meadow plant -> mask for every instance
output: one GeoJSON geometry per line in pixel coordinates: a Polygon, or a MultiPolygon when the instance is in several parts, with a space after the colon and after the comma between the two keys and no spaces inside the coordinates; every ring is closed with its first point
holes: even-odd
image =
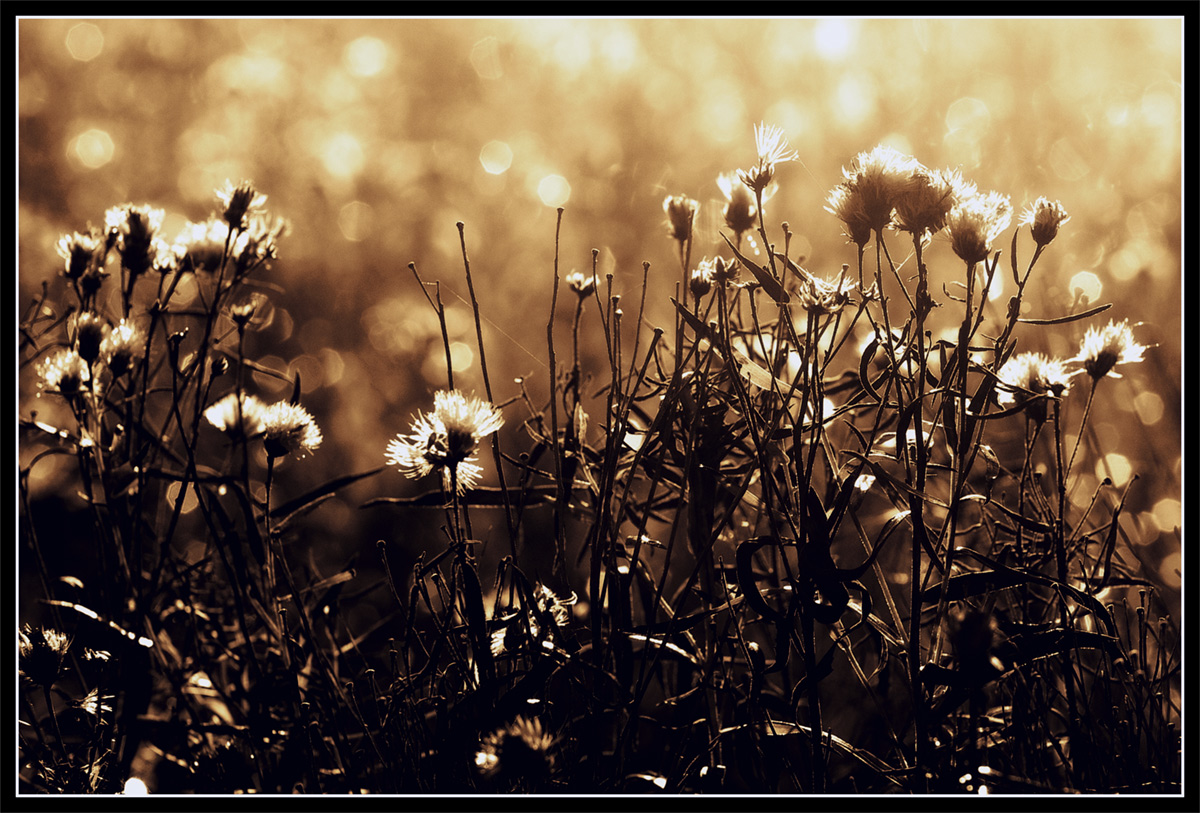
{"type": "Polygon", "coordinates": [[[456,389],[440,289],[408,267],[443,328],[447,386],[418,398],[428,406],[378,454],[379,463],[282,502],[272,486],[286,468],[321,465],[321,418],[305,408],[302,382],[249,355],[247,340],[278,290],[269,277],[287,227],[266,214],[267,198],[248,180],[217,191],[218,210],[168,242],[162,209],[125,204],[58,242],[62,280],[29,305],[20,324],[21,361],[40,390],[38,410],[21,416],[21,558],[38,580],[34,615],[20,631],[22,792],[371,793],[1177,793],[1180,787],[1179,630],[1153,585],[1115,553],[1132,544],[1121,514],[1129,492],[1102,481],[1085,505],[1067,497],[1092,448],[1081,444],[1092,404],[1117,366],[1140,363],[1146,351],[1126,320],[1088,328],[1073,359],[1038,352],[1046,330],[1077,331],[1111,306],[1028,317],[1027,282],[1069,217],[1062,204],[1039,197],[1013,229],[1011,199],[883,145],[855,156],[826,198],[849,241],[845,261],[813,272],[768,225],[768,205],[795,155],[778,127],[756,127],[754,164],[719,176],[726,233],[719,245],[694,246],[695,200],[671,195],[662,204],[683,276],[597,271],[559,273],[559,208],[546,328],[549,379],[492,386],[463,225],[458,226],[486,393],[456,389]],[[403,523],[435,517],[419,558],[405,561],[391,539],[361,540],[358,566],[322,570],[305,518],[333,494],[392,467],[422,493],[380,494],[361,506],[403,523]],[[59,455],[73,461],[59,488],[72,497],[84,558],[64,559],[71,545],[44,532],[30,476],[59,455]],[[364,628],[347,609],[352,588],[386,594],[390,612],[364,628]],[[602,338],[601,369],[585,370],[580,333],[602,338]],[[673,322],[649,325],[645,302],[670,297],[673,322]],[[1007,273],[1017,288],[999,312],[988,295],[1007,273]],[[571,340],[563,343],[558,308],[564,282],[571,340]],[[263,378],[285,381],[291,397],[276,401],[263,378]],[[937,290],[928,263],[958,280],[937,290]]]}

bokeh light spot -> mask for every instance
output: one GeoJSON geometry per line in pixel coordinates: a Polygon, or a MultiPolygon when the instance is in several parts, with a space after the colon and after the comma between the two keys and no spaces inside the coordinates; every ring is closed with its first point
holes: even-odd
{"type": "Polygon", "coordinates": [[[1103,286],[1098,276],[1090,271],[1079,271],[1070,280],[1068,286],[1072,298],[1078,297],[1082,300],[1082,304],[1093,303],[1099,300],[1103,286]]]}
{"type": "Polygon", "coordinates": [[[1061,138],[1050,147],[1049,160],[1054,171],[1060,178],[1070,181],[1077,181],[1089,174],[1090,168],[1084,159],[1068,138],[1061,138]]]}
{"type": "Polygon", "coordinates": [[[557,208],[563,206],[569,200],[571,192],[570,184],[560,175],[547,175],[538,184],[538,196],[546,206],[557,208]]]}
{"type": "Polygon", "coordinates": [[[124,782],[123,793],[128,796],[139,795],[148,795],[149,791],[147,785],[142,779],[135,777],[131,777],[124,782]]]}
{"type": "Polygon", "coordinates": [[[1131,464],[1127,457],[1118,453],[1109,453],[1096,462],[1096,475],[1102,478],[1106,476],[1110,477],[1114,485],[1119,487],[1125,485],[1129,480],[1133,473],[1131,464]]]}
{"type": "Polygon", "coordinates": [[[498,40],[493,36],[488,36],[476,42],[471,48],[470,57],[471,64],[480,78],[491,80],[500,79],[503,75],[503,70],[499,56],[498,40]]]}
{"type": "Polygon", "coordinates": [[[375,37],[365,36],[353,41],[346,46],[344,54],[344,61],[347,69],[351,74],[361,77],[368,77],[376,75],[383,71],[387,64],[389,57],[389,47],[381,40],[375,37]]]}
{"type": "Polygon", "coordinates": [[[835,114],[844,126],[857,126],[869,118],[875,110],[875,96],[872,83],[857,75],[847,75],[838,83],[833,106],[835,114]]]}
{"type": "Polygon", "coordinates": [[[493,140],[484,145],[479,154],[479,159],[486,172],[495,175],[502,174],[510,168],[513,158],[513,152],[507,143],[493,140]]]}
{"type": "Polygon", "coordinates": [[[68,31],[65,42],[68,51],[74,59],[85,62],[93,60],[103,52],[105,39],[103,34],[97,26],[89,23],[81,23],[74,26],[68,31]]]}
{"type": "Polygon", "coordinates": [[[454,342],[450,343],[451,364],[454,371],[459,373],[464,372],[470,369],[474,361],[474,352],[470,345],[463,342],[454,342]]]}
{"type": "Polygon", "coordinates": [[[1164,413],[1164,402],[1157,393],[1147,391],[1138,394],[1134,399],[1133,404],[1140,421],[1147,426],[1155,425],[1160,421],[1164,413]]]}
{"type": "Polygon", "coordinates": [[[1153,513],[1160,528],[1167,530],[1171,530],[1177,527],[1182,527],[1182,509],[1180,500],[1165,498],[1156,503],[1153,509],[1153,513]]]}
{"type": "MultiPolygon", "coordinates": [[[[188,513],[196,508],[198,504],[198,500],[194,489],[188,488],[184,497],[181,509],[182,513],[188,513]]],[[[168,504],[174,506],[178,498],[182,483],[177,481],[169,484],[167,490],[167,500],[168,504]]]]}
{"type": "Polygon", "coordinates": [[[852,27],[852,21],[841,19],[827,19],[819,22],[816,26],[813,33],[814,44],[819,55],[826,60],[835,60],[843,58],[848,51],[854,38],[854,31],[852,27]]]}
{"type": "Polygon", "coordinates": [[[353,135],[346,133],[339,133],[328,139],[324,144],[320,156],[327,170],[332,174],[341,178],[349,178],[355,176],[362,170],[364,162],[364,154],[360,142],[353,135]]]}
{"type": "Polygon", "coordinates": [[[112,160],[115,148],[112,139],[106,131],[95,129],[90,129],[78,135],[74,142],[74,151],[80,162],[89,169],[94,169],[104,166],[112,160]]]}
{"type": "Polygon", "coordinates": [[[374,223],[374,210],[370,205],[361,201],[353,201],[344,205],[339,212],[338,219],[338,225],[343,237],[352,242],[360,242],[368,237],[372,231],[374,223]]]}
{"type": "Polygon", "coordinates": [[[948,136],[952,135],[967,141],[975,142],[980,140],[990,125],[991,115],[987,105],[976,98],[964,97],[953,102],[946,111],[945,122],[948,136]]]}
{"type": "Polygon", "coordinates": [[[1159,575],[1165,585],[1171,589],[1178,589],[1181,585],[1181,551],[1175,551],[1165,556],[1159,569],[1159,575]]]}

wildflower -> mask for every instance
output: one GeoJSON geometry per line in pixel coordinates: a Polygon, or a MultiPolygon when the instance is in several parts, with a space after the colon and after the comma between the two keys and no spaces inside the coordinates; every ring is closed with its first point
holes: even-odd
{"type": "Polygon", "coordinates": [[[801,281],[798,293],[802,305],[811,313],[828,315],[836,313],[849,303],[851,294],[858,286],[854,281],[846,278],[848,266],[843,265],[841,274],[835,283],[821,279],[805,271],[801,276],[801,281]]]}
{"type": "Polygon", "coordinates": [[[92,312],[85,311],[75,316],[74,323],[75,348],[81,358],[90,365],[98,358],[101,351],[101,345],[109,329],[102,319],[92,312]]]}
{"type": "Polygon", "coordinates": [[[442,471],[444,487],[449,490],[455,478],[460,494],[473,486],[482,472],[472,455],[480,440],[498,430],[503,424],[501,413],[491,404],[475,398],[468,398],[457,390],[443,390],[436,393],[434,411],[416,416],[409,435],[398,435],[387,446],[386,455],[390,463],[394,464],[408,477],[415,479],[426,475],[436,468],[442,471]]]}
{"type": "Polygon", "coordinates": [[[946,216],[946,225],[954,252],[969,265],[984,261],[990,252],[992,244],[1011,222],[1012,210],[1007,196],[994,192],[976,194],[957,201],[946,216]]]}
{"type": "Polygon", "coordinates": [[[668,235],[682,243],[687,241],[691,236],[694,219],[699,207],[699,202],[682,195],[677,196],[667,196],[662,204],[667,217],[668,235]]]}
{"type": "Polygon", "coordinates": [[[230,307],[229,312],[230,316],[239,330],[243,330],[252,319],[260,306],[267,299],[264,295],[257,293],[253,293],[245,300],[237,304],[230,307]]]}
{"type": "Polygon", "coordinates": [[[582,273],[577,271],[572,271],[567,275],[566,280],[570,288],[582,299],[586,298],[592,295],[596,288],[597,281],[595,275],[586,276],[582,273]]]}
{"type": "Polygon", "coordinates": [[[476,766],[483,775],[535,782],[548,776],[554,765],[554,756],[551,750],[556,738],[546,732],[537,718],[529,719],[519,715],[513,722],[492,732],[483,738],[476,754],[476,766]]]}
{"type": "Polygon", "coordinates": [[[1039,424],[1046,419],[1046,405],[1043,396],[1048,394],[1060,398],[1069,387],[1069,380],[1072,374],[1066,371],[1063,361],[1049,358],[1043,354],[1030,352],[1017,355],[1009,359],[997,374],[1002,386],[997,396],[1000,404],[1027,405],[1030,414],[1039,424]]]}
{"type": "Polygon", "coordinates": [[[758,158],[757,165],[749,171],[738,170],[738,176],[742,183],[758,195],[762,193],[773,178],[777,164],[798,159],[798,155],[794,150],[790,150],[782,130],[777,126],[761,123],[755,126],[755,139],[758,158]]]}
{"type": "Polygon", "coordinates": [[[735,260],[726,260],[720,257],[716,257],[713,262],[713,283],[724,288],[736,281],[739,273],[739,263],[735,260]]]}
{"type": "Polygon", "coordinates": [[[212,217],[203,223],[187,223],[175,240],[174,251],[179,258],[179,269],[186,271],[196,271],[205,270],[214,272],[220,269],[229,237],[229,225],[223,221],[212,217]]]}
{"type": "Polygon", "coordinates": [[[1137,343],[1127,320],[1117,323],[1111,321],[1103,328],[1090,327],[1084,336],[1079,355],[1069,361],[1082,362],[1085,372],[1095,381],[1110,374],[1115,378],[1121,378],[1120,374],[1111,371],[1116,364],[1141,362],[1146,347],[1137,343]]]}
{"type": "Polygon", "coordinates": [[[36,685],[49,687],[55,683],[62,673],[63,664],[70,641],[66,635],[55,630],[46,628],[33,628],[26,624],[19,634],[19,673],[36,685]]]}
{"type": "Polygon", "coordinates": [[[1052,242],[1057,235],[1060,226],[1071,218],[1066,211],[1058,201],[1051,201],[1044,197],[1040,197],[1025,211],[1018,225],[1030,225],[1035,243],[1040,247],[1044,246],[1052,242]]]}
{"type": "Polygon", "coordinates": [[[41,387],[46,391],[58,394],[68,399],[79,394],[90,379],[90,369],[88,364],[75,349],[62,349],[38,365],[41,378],[41,387]]]}
{"type": "Polygon", "coordinates": [[[277,258],[277,245],[279,238],[286,234],[289,228],[288,222],[278,217],[270,224],[262,217],[253,217],[244,231],[240,234],[236,244],[235,258],[237,262],[236,276],[241,277],[255,268],[260,262],[277,258]]]}
{"type": "Polygon", "coordinates": [[[207,408],[203,414],[206,420],[217,429],[235,438],[246,438],[258,436],[264,432],[267,406],[255,396],[243,394],[239,408],[238,399],[236,393],[230,393],[207,408]]]}
{"type": "Polygon", "coordinates": [[[706,257],[700,263],[697,268],[691,272],[689,286],[691,292],[697,301],[711,291],[716,272],[716,260],[710,260],[706,257]]]}
{"type": "Polygon", "coordinates": [[[870,238],[871,232],[880,232],[891,223],[893,211],[899,200],[913,189],[920,164],[913,158],[902,154],[892,148],[881,145],[868,152],[857,154],[849,169],[843,169],[844,181],[831,191],[826,209],[842,220],[852,241],[862,247],[870,238]]]}
{"type": "MultiPolygon", "coordinates": [[[[741,234],[756,227],[757,207],[755,198],[747,185],[739,181],[738,177],[732,173],[720,173],[717,178],[717,184],[726,200],[723,215],[726,225],[737,234],[741,234]]],[[[777,187],[771,187],[761,196],[764,204],[772,197],[777,187]]]]}
{"type": "Polygon", "coordinates": [[[263,425],[264,443],[268,455],[273,458],[295,453],[300,458],[322,445],[323,437],[311,414],[301,406],[284,401],[280,401],[266,407],[261,416],[263,425]]]}
{"type": "Polygon", "coordinates": [[[135,206],[131,204],[125,204],[109,210],[106,214],[106,223],[111,239],[115,236],[115,245],[121,256],[123,264],[135,278],[153,265],[157,251],[156,239],[162,225],[164,211],[146,206],[135,206]]]}
{"type": "Polygon", "coordinates": [[[245,180],[235,186],[231,181],[227,179],[223,188],[215,191],[217,196],[225,206],[222,217],[231,229],[241,230],[246,228],[248,213],[260,209],[267,199],[266,195],[258,193],[251,181],[245,180]]]}
{"type": "Polygon", "coordinates": [[[895,222],[900,229],[918,235],[938,232],[944,227],[947,215],[958,200],[968,198],[976,193],[974,185],[963,180],[960,174],[953,170],[928,170],[918,165],[913,176],[913,183],[897,197],[895,207],[895,222]]]}
{"type": "Polygon", "coordinates": [[[102,243],[98,236],[93,233],[84,234],[77,232],[64,236],[59,240],[56,248],[59,255],[65,259],[64,275],[69,279],[78,279],[90,266],[96,254],[102,243]]]}
{"type": "Polygon", "coordinates": [[[145,339],[141,330],[133,323],[123,319],[107,332],[100,348],[100,352],[111,374],[117,378],[132,368],[134,359],[141,358],[145,343],[145,339]]]}
{"type": "Polygon", "coordinates": [[[102,722],[104,713],[113,711],[113,707],[106,701],[110,701],[114,699],[114,695],[105,695],[101,696],[97,688],[93,688],[82,698],[75,702],[75,706],[84,712],[96,718],[102,722]]]}

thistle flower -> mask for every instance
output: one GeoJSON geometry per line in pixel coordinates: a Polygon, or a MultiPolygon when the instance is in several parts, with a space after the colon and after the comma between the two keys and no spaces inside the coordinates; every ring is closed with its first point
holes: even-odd
{"type": "Polygon", "coordinates": [[[63,274],[69,279],[78,279],[88,269],[102,244],[101,239],[93,233],[86,234],[76,232],[60,237],[56,247],[57,252],[65,261],[63,274]]]}
{"type": "Polygon", "coordinates": [[[807,272],[802,273],[798,295],[803,307],[810,312],[820,315],[828,315],[836,313],[850,302],[850,296],[857,288],[857,282],[847,278],[848,266],[844,265],[837,281],[833,282],[821,279],[807,272]]]}
{"type": "Polygon", "coordinates": [[[1085,334],[1079,354],[1069,361],[1082,363],[1085,371],[1095,381],[1109,374],[1119,379],[1121,374],[1111,371],[1116,364],[1142,362],[1144,351],[1148,348],[1136,342],[1127,320],[1117,323],[1110,321],[1104,328],[1090,327],[1085,334]]]}
{"type": "Polygon", "coordinates": [[[293,453],[302,458],[308,453],[318,448],[323,440],[323,436],[312,415],[301,406],[284,401],[279,401],[265,408],[261,416],[263,425],[264,445],[269,456],[273,458],[293,453]]]}
{"type": "Polygon", "coordinates": [[[482,470],[472,456],[480,440],[498,430],[503,424],[501,413],[490,403],[474,398],[468,398],[457,390],[435,392],[435,405],[432,412],[415,416],[410,435],[398,435],[387,446],[386,457],[408,477],[415,479],[425,476],[436,468],[442,471],[444,488],[450,490],[452,481],[456,479],[459,493],[463,493],[477,482],[482,470]]]}
{"type": "Polygon", "coordinates": [[[480,747],[476,754],[476,765],[481,774],[490,777],[506,778],[513,781],[525,780],[534,784],[548,777],[554,766],[554,755],[551,750],[555,742],[555,737],[546,732],[537,718],[530,719],[519,715],[513,722],[496,730],[482,738],[480,747]]]}
{"type": "MultiPolygon", "coordinates": [[[[570,619],[570,608],[579,599],[573,591],[569,598],[561,598],[550,588],[538,582],[533,591],[533,597],[539,612],[527,614],[527,620],[530,637],[535,640],[541,639],[541,629],[538,620],[541,614],[548,614],[557,628],[565,627],[570,619]]],[[[506,648],[508,627],[503,627],[491,635],[491,651],[494,656],[500,655],[506,648]]]]}
{"type": "MultiPolygon", "coordinates": [[[[756,199],[748,186],[740,181],[735,173],[720,173],[717,178],[717,184],[726,200],[723,210],[723,215],[726,225],[738,235],[756,228],[757,209],[756,199]]],[[[773,195],[778,187],[770,187],[761,195],[764,205],[773,195]]]]}
{"type": "Polygon", "coordinates": [[[237,304],[230,306],[229,315],[239,330],[243,330],[252,319],[259,308],[267,300],[264,295],[256,292],[237,304]]]}
{"type": "Polygon", "coordinates": [[[758,161],[755,167],[750,170],[738,170],[738,176],[742,183],[758,195],[762,193],[773,178],[777,164],[798,159],[798,153],[789,148],[781,128],[761,123],[755,126],[755,138],[758,161]]]}
{"type": "Polygon", "coordinates": [[[577,271],[572,271],[566,276],[566,280],[570,288],[582,299],[589,297],[595,291],[597,283],[596,277],[593,275],[586,276],[582,273],[577,271]]]}
{"type": "Polygon", "coordinates": [[[946,217],[946,225],[954,252],[969,265],[985,261],[991,250],[991,245],[1011,223],[1012,211],[1008,196],[994,192],[977,194],[961,199],[951,208],[946,217]]]}
{"type": "Polygon", "coordinates": [[[107,211],[105,221],[111,239],[115,237],[115,246],[121,256],[123,265],[136,277],[152,266],[158,249],[156,240],[161,229],[164,213],[163,209],[154,209],[147,205],[137,206],[130,204],[124,204],[107,211]]]}
{"type": "Polygon", "coordinates": [[[740,268],[737,260],[726,260],[718,256],[713,261],[713,284],[722,287],[726,287],[735,282],[739,274],[740,268]]]}
{"type": "Polygon", "coordinates": [[[1027,405],[1028,413],[1040,424],[1046,419],[1046,402],[1041,396],[1048,394],[1059,398],[1067,391],[1072,374],[1066,370],[1063,361],[1050,358],[1041,353],[1030,352],[1017,355],[1009,359],[998,372],[998,378],[1002,385],[996,397],[1000,404],[1027,405]]]}
{"type": "Polygon", "coordinates": [[[78,314],[74,319],[74,343],[76,350],[81,358],[90,365],[99,357],[102,343],[109,328],[101,318],[92,312],[85,311],[78,314]]]}
{"type": "Polygon", "coordinates": [[[204,417],[212,426],[234,438],[245,438],[256,437],[265,431],[265,416],[268,406],[253,395],[242,394],[240,410],[237,395],[231,392],[207,408],[203,413],[204,417]]]}
{"type": "Polygon", "coordinates": [[[132,369],[134,360],[141,358],[145,348],[145,338],[140,328],[123,318],[118,324],[107,331],[100,348],[100,353],[112,376],[117,377],[132,369]]]}
{"type": "Polygon", "coordinates": [[[1054,240],[1057,235],[1060,226],[1070,220],[1070,216],[1058,201],[1051,201],[1044,197],[1040,197],[1023,213],[1019,225],[1030,225],[1034,242],[1040,247],[1045,246],[1054,240]]]}
{"type": "Polygon", "coordinates": [[[276,218],[271,224],[262,216],[256,216],[251,218],[244,231],[239,235],[234,253],[237,261],[236,273],[239,277],[254,269],[260,262],[277,258],[277,241],[289,231],[289,224],[281,218],[276,218]]]}
{"type": "Polygon", "coordinates": [[[77,708],[89,715],[96,717],[98,721],[103,722],[103,714],[112,712],[113,708],[109,702],[114,699],[114,695],[100,695],[97,688],[92,688],[85,696],[74,703],[77,708]]]}
{"type": "Polygon", "coordinates": [[[55,683],[62,673],[63,664],[70,642],[66,635],[53,629],[45,628],[33,628],[27,623],[19,634],[19,674],[36,685],[49,687],[55,683]]]}
{"type": "Polygon", "coordinates": [[[179,267],[185,271],[195,271],[206,270],[210,272],[216,272],[221,266],[230,232],[228,224],[222,220],[211,218],[203,223],[187,223],[176,238],[174,250],[179,257],[179,267]]]}
{"type": "Polygon", "coordinates": [[[667,224],[668,235],[682,243],[687,241],[691,236],[694,219],[699,209],[699,202],[682,195],[677,196],[667,196],[663,203],[663,209],[667,216],[667,224]]]}
{"type": "Polygon", "coordinates": [[[58,394],[68,399],[81,393],[90,378],[90,367],[75,349],[62,349],[42,362],[38,368],[41,379],[40,385],[44,391],[58,394]]]}
{"type": "Polygon", "coordinates": [[[948,213],[958,200],[969,198],[977,193],[974,185],[963,180],[956,170],[928,170],[918,165],[914,173],[912,184],[901,192],[896,200],[894,218],[898,228],[919,236],[927,232],[936,233],[944,227],[948,213]]]}
{"type": "Polygon", "coordinates": [[[861,247],[869,240],[872,232],[880,232],[891,223],[892,213],[900,199],[912,190],[915,184],[915,175],[922,168],[914,158],[902,154],[892,148],[881,145],[868,152],[857,154],[849,169],[843,169],[844,181],[830,192],[826,209],[839,218],[846,225],[849,238],[861,247]]]}
{"type": "Polygon", "coordinates": [[[215,191],[217,196],[224,206],[223,218],[230,228],[240,230],[247,226],[247,214],[261,208],[268,198],[265,194],[258,193],[251,181],[245,180],[235,186],[228,178],[223,188],[215,191]]]}
{"type": "Polygon", "coordinates": [[[691,273],[689,283],[689,289],[697,301],[711,291],[716,276],[716,260],[705,257],[691,273]]]}

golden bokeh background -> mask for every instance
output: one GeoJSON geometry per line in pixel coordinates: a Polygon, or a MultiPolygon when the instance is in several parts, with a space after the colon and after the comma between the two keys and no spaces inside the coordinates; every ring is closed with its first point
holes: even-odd
{"type": "MultiPolygon", "coordinates": [[[[252,179],[292,228],[269,275],[274,315],[251,348],[263,363],[302,374],[306,402],[327,437],[313,464],[290,466],[296,488],[382,464],[384,445],[445,380],[437,322],[406,266],[414,261],[425,280],[442,280],[460,386],[483,394],[456,224],[464,222],[497,400],[516,395],[513,378],[526,375],[541,398],[549,390],[544,329],[550,310],[556,207],[564,206],[560,270],[588,270],[593,247],[626,303],[636,302],[644,261],[651,263],[647,323],[668,326],[679,261],[663,227],[662,199],[680,193],[702,201],[696,259],[720,248],[717,175],[753,163],[755,123],[780,125],[801,161],[781,167],[767,225],[787,220],[809,268],[828,275],[855,258],[824,200],[855,154],[885,142],[933,167],[956,167],[981,187],[1010,195],[1017,213],[1041,195],[1062,201],[1072,218],[1037,268],[1026,307],[1033,316],[1059,316],[1087,301],[1114,303],[1106,318],[1144,322],[1136,336],[1154,347],[1119,380],[1105,380],[1091,419],[1103,457],[1084,470],[1071,497],[1085,505],[1104,475],[1122,487],[1136,474],[1124,523],[1138,556],[1166,586],[1178,588],[1180,499],[1182,21],[1177,19],[798,19],[776,20],[400,19],[256,20],[22,19],[19,23],[19,301],[24,308],[61,264],[53,250],[59,235],[101,222],[106,208],[128,201],[166,208],[168,237],[217,206],[212,191],[226,180],[252,179]]],[[[356,505],[372,495],[410,493],[416,486],[390,471],[314,513],[312,521],[351,544],[369,545],[382,533],[356,505]]],[[[1022,329],[1017,334],[1022,349],[1074,356],[1086,323],[1022,329]]],[[[936,242],[927,259],[944,284],[962,271],[949,248],[936,242]]],[[[49,409],[22,378],[21,410],[49,409]]],[[[70,462],[38,468],[46,489],[70,462]]],[[[262,394],[282,398],[284,387],[262,377],[262,394]]],[[[1078,426],[1083,398],[1068,412],[1068,426],[1078,426]]],[[[588,359],[600,361],[599,343],[584,341],[588,359]]]]}

